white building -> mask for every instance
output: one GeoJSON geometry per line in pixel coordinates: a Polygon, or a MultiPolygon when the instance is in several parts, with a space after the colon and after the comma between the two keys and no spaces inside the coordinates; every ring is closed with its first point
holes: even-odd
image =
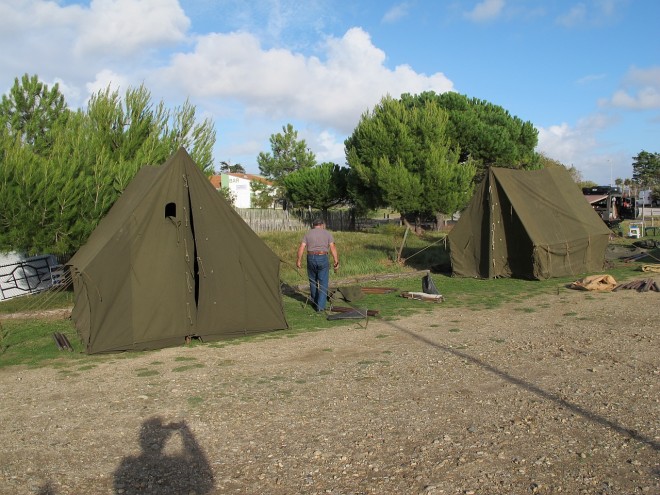
{"type": "Polygon", "coordinates": [[[653,201],[653,192],[651,189],[639,191],[637,202],[638,206],[655,206],[660,205],[660,203],[653,201]]]}
{"type": "Polygon", "coordinates": [[[258,175],[241,173],[222,173],[224,174],[211,176],[210,179],[213,186],[218,190],[226,187],[234,198],[234,206],[237,208],[252,208],[252,191],[251,186],[252,182],[260,182],[272,187],[273,183],[258,175]]]}

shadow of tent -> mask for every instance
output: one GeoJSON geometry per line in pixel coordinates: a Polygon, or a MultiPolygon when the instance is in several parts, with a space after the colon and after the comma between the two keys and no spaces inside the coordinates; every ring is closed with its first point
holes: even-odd
{"type": "Polygon", "coordinates": [[[656,244],[658,247],[651,249],[647,251],[645,256],[639,258],[637,261],[648,263],[660,263],[660,241],[656,241],[656,244]]]}
{"type": "Polygon", "coordinates": [[[309,296],[299,289],[289,284],[282,282],[281,285],[281,291],[283,295],[290,297],[304,304],[308,303],[309,299],[309,296]]]}

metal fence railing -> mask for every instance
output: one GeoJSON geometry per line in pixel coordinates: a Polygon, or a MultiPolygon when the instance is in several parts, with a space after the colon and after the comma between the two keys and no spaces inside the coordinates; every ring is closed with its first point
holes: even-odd
{"type": "Polygon", "coordinates": [[[61,283],[64,281],[64,269],[55,256],[51,255],[41,255],[7,264],[0,265],[0,300],[4,300],[19,296],[41,292],[61,283]]]}

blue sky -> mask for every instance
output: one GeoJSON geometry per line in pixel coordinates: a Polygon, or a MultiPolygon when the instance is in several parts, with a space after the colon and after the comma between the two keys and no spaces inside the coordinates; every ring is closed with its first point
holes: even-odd
{"type": "Polygon", "coordinates": [[[455,91],[500,105],[519,118],[531,121],[539,131],[539,151],[581,171],[584,179],[603,184],[632,175],[632,157],[642,150],[660,152],[660,2],[653,0],[412,0],[405,1],[283,0],[0,0],[0,90],[7,91],[21,74],[36,74],[49,85],[58,82],[71,107],[84,107],[90,94],[111,85],[121,91],[144,83],[155,100],[176,108],[188,99],[197,107],[200,118],[212,118],[217,128],[216,160],[242,164],[249,172],[258,173],[256,158],[260,151],[270,151],[269,137],[291,122],[319,160],[345,164],[343,143],[363,114],[388,94],[455,91]]]}

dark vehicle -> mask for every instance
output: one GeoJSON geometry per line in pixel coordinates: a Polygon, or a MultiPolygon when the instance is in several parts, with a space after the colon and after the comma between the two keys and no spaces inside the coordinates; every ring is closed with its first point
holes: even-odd
{"type": "Polygon", "coordinates": [[[619,186],[596,186],[592,187],[582,188],[582,192],[587,200],[598,214],[609,227],[613,227],[617,225],[622,221],[628,219],[635,219],[637,216],[637,208],[635,198],[633,197],[624,196],[619,186]]]}

